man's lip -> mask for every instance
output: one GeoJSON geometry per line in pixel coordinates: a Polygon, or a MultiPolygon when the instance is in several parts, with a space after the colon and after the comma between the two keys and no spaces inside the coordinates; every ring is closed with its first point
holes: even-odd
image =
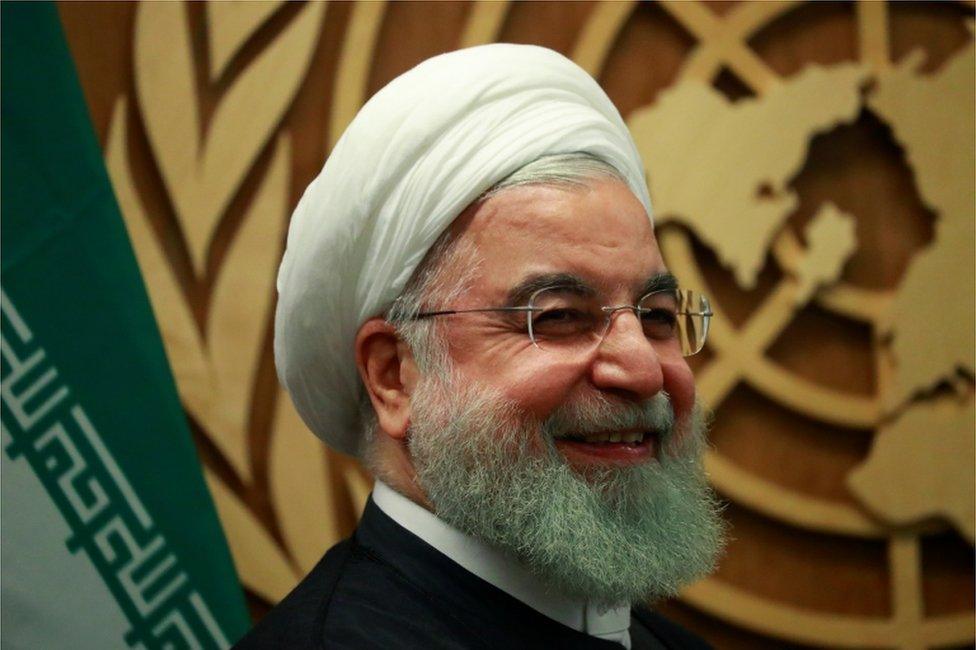
{"type": "MultiPolygon", "coordinates": [[[[619,436],[630,436],[634,434],[643,434],[645,440],[650,436],[656,435],[655,432],[637,428],[629,428],[627,429],[619,429],[596,431],[588,431],[584,433],[578,432],[563,435],[554,439],[558,441],[569,441],[582,442],[584,438],[619,436]]],[[[608,440],[599,444],[614,444],[608,440]]]]}
{"type": "Polygon", "coordinates": [[[590,443],[558,438],[554,440],[556,447],[564,456],[571,465],[609,464],[626,465],[640,463],[658,456],[659,436],[653,432],[645,432],[643,441],[639,443],[608,442],[602,443],[590,443]]]}

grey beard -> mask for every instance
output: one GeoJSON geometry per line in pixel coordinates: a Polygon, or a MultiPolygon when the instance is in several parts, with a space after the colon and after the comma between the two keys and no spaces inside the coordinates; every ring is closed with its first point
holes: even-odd
{"type": "Polygon", "coordinates": [[[700,459],[704,446],[704,419],[697,407],[692,421],[675,424],[667,396],[660,395],[640,405],[611,402],[599,396],[565,405],[541,423],[530,423],[517,408],[489,389],[456,380],[427,379],[419,385],[413,397],[410,448],[418,480],[439,517],[460,530],[485,541],[517,559],[554,591],[576,596],[603,607],[654,600],[676,594],[680,587],[712,571],[723,544],[724,529],[718,500],[708,485],[700,459]],[[658,458],[631,467],[606,467],[582,477],[568,465],[551,438],[560,432],[632,428],[661,432],[658,458]]]}

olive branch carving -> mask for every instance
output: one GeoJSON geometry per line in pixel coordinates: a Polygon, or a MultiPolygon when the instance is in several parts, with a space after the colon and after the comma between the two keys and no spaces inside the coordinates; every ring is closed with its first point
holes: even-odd
{"type": "MultiPolygon", "coordinates": [[[[308,72],[326,9],[325,3],[308,3],[234,78],[226,79],[236,55],[284,3],[207,3],[207,81],[227,87],[204,126],[196,86],[194,53],[190,21],[184,3],[144,3],[137,8],[133,55],[136,96],[119,98],[114,109],[105,153],[107,165],[146,284],[183,405],[244,484],[253,483],[252,451],[248,444],[251,404],[272,312],[275,274],[288,217],[292,138],[277,128],[308,72]],[[208,283],[206,316],[199,325],[169,257],[161,244],[135,182],[129,158],[128,124],[141,119],[195,283],[208,283]],[[243,181],[264,158],[268,162],[218,269],[207,271],[215,236],[232,201],[244,191],[243,181]]],[[[334,534],[335,507],[326,494],[336,483],[320,444],[306,432],[286,396],[278,394],[273,421],[269,489],[285,546],[281,545],[234,491],[209,469],[204,470],[243,583],[258,595],[273,602],[281,598],[313,563],[334,534]]]]}

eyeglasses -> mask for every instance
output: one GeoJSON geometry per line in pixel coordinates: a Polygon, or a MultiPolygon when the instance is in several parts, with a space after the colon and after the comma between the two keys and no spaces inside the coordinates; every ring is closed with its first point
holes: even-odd
{"type": "Polygon", "coordinates": [[[706,297],[692,290],[674,289],[661,290],[646,294],[634,305],[603,306],[592,297],[572,288],[550,287],[533,292],[526,306],[500,307],[422,312],[416,315],[417,319],[446,315],[486,312],[504,313],[514,324],[525,332],[536,347],[550,351],[583,352],[593,349],[601,343],[609,331],[615,315],[622,311],[631,311],[639,322],[644,334],[661,356],[691,356],[700,351],[704,345],[713,313],[706,297]]]}

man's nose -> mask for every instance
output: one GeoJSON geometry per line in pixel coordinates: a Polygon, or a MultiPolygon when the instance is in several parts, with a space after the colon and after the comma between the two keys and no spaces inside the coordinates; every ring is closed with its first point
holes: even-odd
{"type": "Polygon", "coordinates": [[[632,310],[621,310],[611,314],[607,331],[597,349],[591,368],[592,381],[597,388],[616,393],[628,399],[643,400],[663,390],[663,371],[658,353],[644,332],[639,320],[632,310]]]}

